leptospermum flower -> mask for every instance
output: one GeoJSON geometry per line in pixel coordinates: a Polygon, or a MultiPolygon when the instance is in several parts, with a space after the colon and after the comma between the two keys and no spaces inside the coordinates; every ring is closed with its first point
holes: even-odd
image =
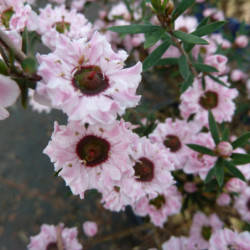
{"type": "Polygon", "coordinates": [[[173,165],[170,160],[168,154],[165,153],[165,151],[160,150],[158,146],[152,143],[145,137],[143,137],[136,141],[132,147],[132,152],[130,155],[132,162],[134,172],[133,175],[127,175],[124,179],[122,183],[122,189],[124,187],[127,194],[129,196],[135,201],[147,195],[150,198],[155,198],[158,194],[163,192],[172,185],[173,185],[174,181],[170,171],[174,169],[173,165]]]}
{"type": "Polygon", "coordinates": [[[179,237],[171,236],[171,238],[163,243],[162,245],[162,249],[164,250],[168,250],[172,249],[177,250],[187,250],[188,248],[187,249],[188,238],[184,236],[179,237]]]}
{"type": "Polygon", "coordinates": [[[56,48],[56,44],[60,34],[62,34],[72,39],[90,38],[92,34],[92,27],[91,23],[87,20],[83,14],[78,13],[75,9],[71,10],[67,10],[64,5],[52,7],[49,3],[44,9],[40,9],[39,22],[39,27],[37,31],[42,37],[42,42],[47,46],[53,50],[56,48]],[[53,39],[50,38],[53,37],[53,39]]]}
{"type": "Polygon", "coordinates": [[[10,78],[4,75],[1,75],[0,73],[0,120],[6,119],[9,115],[8,111],[5,108],[10,106],[14,104],[18,97],[20,93],[20,90],[16,82],[10,78]]]}
{"type": "Polygon", "coordinates": [[[39,113],[45,112],[46,113],[50,113],[51,109],[50,107],[43,105],[40,104],[34,100],[34,91],[33,89],[29,89],[29,104],[32,108],[33,111],[37,111],[39,113]]]}
{"type": "Polygon", "coordinates": [[[209,240],[212,234],[216,232],[217,230],[222,229],[223,224],[216,214],[212,214],[208,217],[203,213],[199,211],[193,216],[193,222],[190,231],[190,236],[188,242],[188,248],[186,249],[207,249],[209,246],[209,240]]]}
{"type": "Polygon", "coordinates": [[[149,136],[151,142],[157,144],[160,148],[164,149],[171,158],[173,162],[176,169],[182,169],[187,159],[187,154],[189,153],[189,149],[186,145],[192,136],[199,132],[201,128],[195,123],[177,119],[174,122],[171,118],[167,118],[164,123],[159,123],[153,132],[149,136]]]}
{"type": "Polygon", "coordinates": [[[130,160],[128,155],[130,151],[130,144],[137,140],[138,136],[128,129],[126,123],[122,120],[120,121],[116,121],[108,126],[96,125],[88,126],[82,125],[78,122],[71,122],[66,126],[60,126],[56,121],[54,125],[54,131],[52,135],[52,139],[44,151],[51,159],[55,167],[55,171],[59,171],[58,175],[62,177],[65,181],[67,186],[70,186],[72,193],[81,197],[84,198],[84,192],[88,189],[92,189],[92,188],[100,190],[104,188],[108,188],[112,189],[114,185],[122,179],[124,173],[127,172],[133,171],[130,160]]]}
{"type": "Polygon", "coordinates": [[[117,114],[123,115],[126,108],[136,106],[141,97],[136,94],[136,90],[141,79],[142,64],[139,61],[135,66],[128,68],[123,68],[124,62],[128,55],[125,51],[120,51],[116,53],[112,50],[110,45],[103,36],[102,37],[97,31],[89,42],[82,39],[73,41],[65,37],[60,37],[59,42],[55,51],[47,55],[38,55],[38,59],[40,66],[37,73],[42,76],[43,80],[37,84],[37,94],[40,100],[46,101],[56,108],[62,109],[69,116],[69,120],[80,120],[92,124],[99,122],[106,124],[110,124],[116,119],[117,114]]]}
{"type": "Polygon", "coordinates": [[[24,3],[28,1],[22,0],[4,0],[0,2],[0,7],[1,19],[0,17],[1,26],[3,26],[7,29],[11,29],[15,30],[19,32],[24,30],[25,26],[29,30],[36,30],[37,28],[38,23],[38,19],[37,15],[32,9],[30,5],[26,3],[24,3]]]}
{"type": "Polygon", "coordinates": [[[61,222],[61,224],[57,226],[44,224],[41,227],[41,231],[38,235],[34,236],[31,237],[31,241],[27,248],[30,250],[47,250],[58,249],[56,244],[60,244],[60,240],[62,241],[61,243],[63,244],[62,248],[66,250],[81,250],[82,248],[81,244],[79,243],[77,239],[77,235],[78,233],[77,228],[65,228],[63,224],[61,222]]]}
{"type": "Polygon", "coordinates": [[[212,235],[209,241],[210,247],[209,245],[209,250],[235,249],[240,250],[247,250],[249,249],[250,239],[250,233],[246,231],[241,233],[238,233],[227,228],[225,228],[219,230],[212,234],[212,235]]]}
{"type": "Polygon", "coordinates": [[[137,202],[135,204],[133,207],[134,213],[140,216],[144,216],[149,215],[151,221],[154,225],[158,226],[163,227],[163,225],[167,220],[168,216],[174,215],[179,213],[181,209],[182,203],[182,197],[180,191],[179,193],[176,186],[172,186],[168,188],[162,193],[160,194],[155,198],[149,200],[146,196],[142,198],[137,202]]]}
{"type": "MultiPolygon", "coordinates": [[[[232,100],[238,96],[238,91],[235,89],[228,88],[221,85],[217,83],[209,77],[205,77],[206,88],[207,89],[203,90],[202,83],[200,79],[195,79],[193,86],[188,88],[181,96],[181,100],[180,109],[182,117],[186,119],[192,114],[195,114],[194,120],[200,124],[208,127],[208,110],[211,110],[214,116],[215,120],[219,123],[226,121],[231,122],[235,109],[235,104],[232,100]]],[[[221,80],[226,83],[227,77],[222,77],[221,80]]]]}
{"type": "MultiPolygon", "coordinates": [[[[198,174],[203,180],[207,177],[206,176],[210,169],[214,166],[216,159],[216,157],[211,156],[199,153],[193,150],[189,149],[188,150],[188,159],[185,164],[183,169],[185,173],[190,174],[198,174]]],[[[215,146],[215,144],[210,133],[200,133],[192,137],[189,141],[193,144],[197,144],[211,149],[212,150],[215,146]]]]}
{"type": "Polygon", "coordinates": [[[249,186],[243,190],[242,191],[239,196],[240,197],[235,197],[235,200],[234,207],[239,213],[244,221],[249,222],[250,222],[250,188],[249,186]]]}

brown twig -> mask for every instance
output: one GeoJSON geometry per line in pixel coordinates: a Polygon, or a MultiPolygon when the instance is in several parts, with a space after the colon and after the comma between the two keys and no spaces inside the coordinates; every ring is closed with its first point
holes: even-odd
{"type": "Polygon", "coordinates": [[[27,57],[21,50],[16,47],[16,46],[7,35],[4,31],[0,30],[0,41],[7,49],[12,50],[16,58],[19,62],[21,62],[27,58],[27,57]]]}
{"type": "Polygon", "coordinates": [[[56,229],[57,231],[57,246],[58,250],[64,250],[63,242],[62,237],[62,228],[60,224],[59,224],[56,229]]]}
{"type": "Polygon", "coordinates": [[[86,246],[91,245],[93,245],[101,243],[112,240],[122,238],[131,234],[133,234],[137,232],[144,231],[142,230],[151,229],[155,227],[150,223],[148,223],[135,227],[136,228],[131,228],[120,231],[106,236],[97,237],[89,239],[86,242],[85,240],[85,244],[86,246]]]}

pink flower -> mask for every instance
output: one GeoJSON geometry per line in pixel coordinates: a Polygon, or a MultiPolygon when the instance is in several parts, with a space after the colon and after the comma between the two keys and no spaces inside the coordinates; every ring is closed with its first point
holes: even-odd
{"type": "MultiPolygon", "coordinates": [[[[206,88],[207,89],[203,90],[201,80],[195,79],[193,86],[188,88],[181,96],[181,101],[180,108],[181,114],[184,119],[188,119],[191,114],[195,114],[194,120],[200,124],[208,127],[208,110],[211,110],[215,118],[218,123],[222,123],[224,121],[231,121],[235,110],[235,105],[233,101],[238,95],[238,91],[235,89],[228,88],[221,85],[214,81],[209,77],[205,77],[206,88]]],[[[224,82],[226,82],[227,78],[222,76],[220,79],[224,82]]]]}
{"type": "Polygon", "coordinates": [[[193,32],[197,27],[198,26],[198,22],[196,18],[191,16],[186,16],[182,15],[177,18],[175,22],[175,30],[180,30],[184,32],[189,33],[193,32]]]}
{"type": "Polygon", "coordinates": [[[229,194],[225,193],[221,193],[217,199],[216,202],[219,206],[228,206],[230,204],[231,200],[231,198],[229,194]]]}
{"type": "MultiPolygon", "coordinates": [[[[209,250],[218,250],[235,249],[236,246],[235,243],[237,236],[238,238],[237,233],[229,229],[226,228],[218,230],[217,231],[213,233],[209,241],[210,247],[209,245],[209,250]]],[[[236,249],[240,250],[239,248],[236,249]]],[[[242,248],[241,250],[243,250],[242,248]]]]}
{"type": "Polygon", "coordinates": [[[72,122],[65,126],[59,126],[56,121],[54,125],[54,131],[52,135],[52,139],[44,151],[51,159],[55,167],[55,171],[59,171],[59,175],[65,180],[67,186],[70,186],[73,194],[77,195],[79,194],[81,198],[84,198],[84,192],[88,189],[96,189],[101,190],[105,188],[110,189],[122,180],[124,173],[133,172],[131,168],[131,162],[129,158],[130,148],[130,144],[137,140],[138,136],[127,129],[127,124],[122,120],[120,121],[116,121],[108,126],[96,125],[90,126],[82,125],[78,122],[72,122]]]}
{"type": "Polygon", "coordinates": [[[212,18],[212,19],[217,21],[224,20],[225,18],[223,11],[221,11],[215,8],[206,8],[203,12],[204,17],[208,17],[208,16],[212,18]]]}
{"type": "Polygon", "coordinates": [[[238,69],[236,69],[231,72],[231,76],[230,76],[232,81],[236,82],[239,81],[243,80],[247,78],[247,75],[242,71],[238,69]]]}
{"type": "Polygon", "coordinates": [[[171,236],[171,238],[167,241],[162,244],[162,249],[165,250],[171,250],[169,249],[178,250],[190,250],[187,247],[188,241],[187,237],[182,236],[180,237],[171,236]]]}
{"type": "Polygon", "coordinates": [[[209,242],[208,242],[212,234],[216,232],[218,230],[222,228],[223,224],[216,214],[211,214],[208,218],[204,213],[197,211],[193,218],[193,222],[190,231],[190,236],[188,242],[188,247],[190,247],[186,249],[207,249],[209,246],[209,242]]]}
{"type": "Polygon", "coordinates": [[[40,66],[37,73],[42,76],[43,80],[37,84],[37,93],[44,102],[50,103],[53,107],[61,109],[68,115],[70,120],[78,120],[92,124],[99,122],[106,124],[110,124],[116,119],[117,114],[123,115],[126,108],[136,106],[141,97],[136,95],[136,90],[141,79],[142,64],[139,61],[135,66],[128,68],[123,68],[125,60],[128,56],[125,51],[113,52],[110,45],[103,36],[96,32],[92,38],[88,43],[83,40],[69,41],[71,40],[61,36],[55,52],[48,55],[39,55],[38,59],[40,66]]]}
{"type": "Polygon", "coordinates": [[[86,235],[90,237],[91,237],[95,236],[98,230],[98,228],[97,224],[93,221],[87,221],[83,223],[83,230],[86,235]]]}
{"type": "MultiPolygon", "coordinates": [[[[209,171],[214,165],[217,158],[215,157],[199,153],[189,148],[188,151],[188,159],[185,164],[183,169],[185,173],[190,174],[199,174],[200,178],[204,180],[206,176],[209,171]]],[[[199,133],[191,138],[189,142],[189,143],[193,144],[197,144],[203,146],[204,146],[213,150],[213,149],[215,145],[210,133],[199,133]]]]}
{"type": "Polygon", "coordinates": [[[220,141],[222,142],[218,142],[220,143],[215,147],[214,152],[220,156],[224,157],[222,158],[226,158],[230,157],[233,151],[233,147],[232,146],[229,142],[225,141],[220,141]]]}
{"type": "Polygon", "coordinates": [[[221,33],[217,33],[217,34],[214,33],[210,35],[210,39],[216,43],[218,45],[216,46],[221,45],[222,50],[223,49],[227,49],[231,48],[232,44],[228,40],[224,39],[221,33]]]}
{"type": "Polygon", "coordinates": [[[154,131],[149,136],[151,142],[157,144],[161,148],[166,151],[166,152],[171,158],[174,163],[175,169],[182,169],[187,159],[187,155],[189,152],[188,147],[185,145],[193,135],[197,134],[201,128],[195,123],[177,119],[174,122],[171,118],[167,118],[164,123],[159,123],[154,131]]]}
{"type": "Polygon", "coordinates": [[[37,14],[33,11],[32,10],[29,4],[28,4],[24,2],[28,2],[24,0],[10,0],[6,1],[1,1],[0,6],[1,20],[0,18],[1,25],[5,27],[7,29],[13,29],[19,32],[24,30],[25,26],[29,30],[36,30],[37,28],[37,14]]]}
{"type": "Polygon", "coordinates": [[[217,231],[212,235],[209,241],[210,246],[208,250],[223,250],[230,249],[243,250],[247,250],[249,249],[250,239],[250,233],[246,231],[241,233],[236,232],[226,228],[217,231]]]}
{"type": "Polygon", "coordinates": [[[39,22],[39,27],[37,31],[42,37],[42,40],[44,44],[53,50],[55,49],[60,35],[64,35],[72,39],[90,38],[92,34],[92,29],[91,31],[92,25],[88,21],[83,14],[78,13],[75,9],[71,10],[67,10],[64,5],[52,7],[49,3],[44,9],[40,9],[39,22]],[[53,39],[50,38],[53,37],[53,39]]]}
{"type": "Polygon", "coordinates": [[[228,61],[227,57],[222,55],[209,55],[205,58],[204,63],[212,66],[216,68],[219,71],[216,73],[213,74],[215,75],[221,75],[225,73],[227,61],[228,61]]]}
{"type": "Polygon", "coordinates": [[[149,215],[151,222],[155,225],[163,228],[163,224],[167,221],[168,216],[174,215],[179,213],[181,209],[182,203],[182,198],[181,193],[177,190],[176,186],[171,186],[164,191],[155,198],[149,200],[146,196],[141,198],[133,207],[134,213],[140,216],[144,216],[149,215]]]}
{"type": "Polygon", "coordinates": [[[82,248],[81,244],[78,242],[77,237],[78,232],[76,227],[74,228],[65,228],[63,224],[61,222],[58,226],[43,224],[41,227],[41,231],[38,235],[31,237],[31,241],[27,248],[30,250],[39,250],[52,249],[57,249],[57,244],[59,243],[58,239],[61,238],[63,245],[64,249],[67,250],[81,250],[82,248]]]}
{"type": "Polygon", "coordinates": [[[29,103],[32,108],[33,111],[37,111],[39,113],[45,112],[46,113],[50,113],[51,109],[49,106],[47,106],[40,104],[34,100],[34,91],[33,89],[29,89],[29,103]]]}
{"type": "Polygon", "coordinates": [[[15,81],[14,81],[10,78],[8,76],[2,75],[0,73],[0,120],[7,119],[5,118],[9,117],[9,113],[5,108],[13,105],[16,101],[20,93],[20,90],[18,86],[15,81]]]}
{"type": "Polygon", "coordinates": [[[127,194],[132,200],[136,201],[143,197],[147,195],[150,199],[154,198],[168,188],[174,183],[173,178],[170,172],[173,168],[168,155],[163,151],[159,149],[157,145],[151,143],[147,138],[143,137],[136,141],[132,147],[132,151],[130,155],[130,159],[132,160],[132,169],[134,170],[132,174],[130,172],[122,182],[122,188],[124,188],[127,194]]]}
{"type": "Polygon", "coordinates": [[[239,48],[243,48],[247,47],[249,40],[248,42],[248,37],[245,35],[241,35],[239,36],[235,39],[235,43],[239,48]]]}
{"type": "Polygon", "coordinates": [[[242,191],[240,194],[240,196],[235,198],[234,208],[238,211],[242,218],[242,220],[247,221],[245,222],[250,222],[250,188],[249,186],[243,190],[242,191]]]}

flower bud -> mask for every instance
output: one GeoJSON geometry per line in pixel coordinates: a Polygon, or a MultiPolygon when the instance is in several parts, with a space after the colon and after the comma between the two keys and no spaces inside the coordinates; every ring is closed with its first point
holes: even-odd
{"type": "Polygon", "coordinates": [[[241,35],[237,37],[235,41],[235,44],[240,48],[245,48],[248,44],[248,37],[245,35],[241,35]]]}
{"type": "Polygon", "coordinates": [[[232,145],[228,142],[227,141],[223,141],[219,143],[215,148],[214,152],[218,155],[223,157],[224,158],[228,158],[230,155],[231,157],[231,155],[233,151],[232,145]]]}
{"type": "Polygon", "coordinates": [[[98,227],[96,223],[92,221],[87,221],[83,223],[83,230],[86,235],[90,237],[94,237],[92,236],[96,235],[97,231],[98,231],[98,227]]]}

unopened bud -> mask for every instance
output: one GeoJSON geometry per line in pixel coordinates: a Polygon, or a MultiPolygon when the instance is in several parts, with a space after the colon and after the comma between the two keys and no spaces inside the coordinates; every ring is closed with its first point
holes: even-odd
{"type": "Polygon", "coordinates": [[[233,151],[232,145],[228,142],[227,141],[223,141],[219,143],[215,148],[214,152],[218,155],[224,157],[222,158],[226,158],[230,157],[233,151]]]}
{"type": "Polygon", "coordinates": [[[174,5],[173,1],[169,1],[166,6],[165,13],[167,15],[171,15],[174,9],[174,5]]]}

